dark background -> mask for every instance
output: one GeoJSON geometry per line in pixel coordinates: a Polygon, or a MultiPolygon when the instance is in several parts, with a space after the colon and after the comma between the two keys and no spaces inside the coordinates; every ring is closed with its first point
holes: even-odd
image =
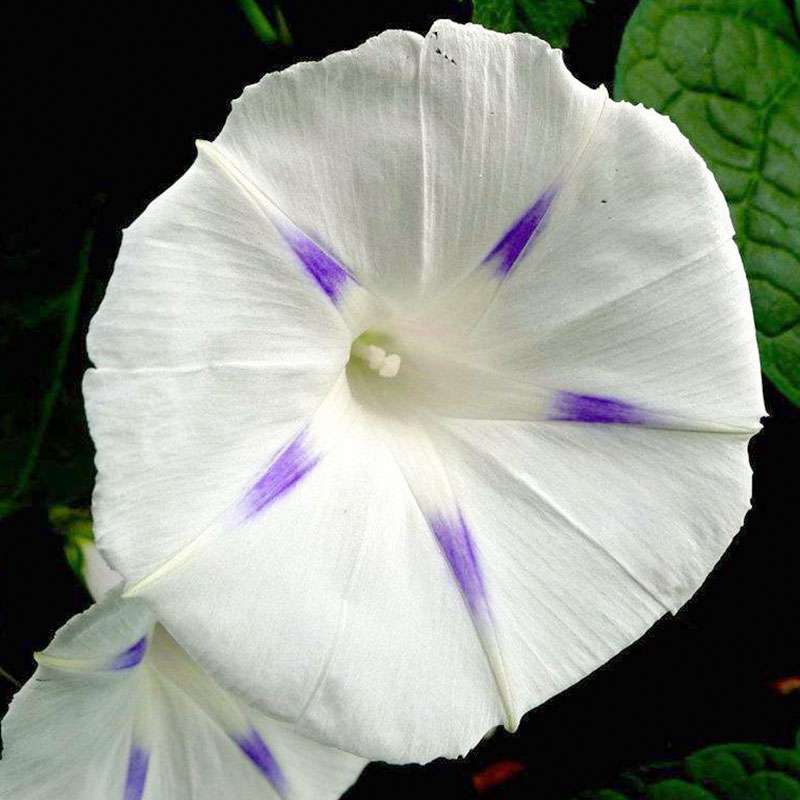
{"type": "MultiPolygon", "coordinates": [[[[256,37],[234,0],[170,2],[33,4],[3,21],[0,48],[7,63],[4,70],[2,184],[7,203],[2,219],[2,285],[0,305],[22,303],[35,290],[53,291],[70,284],[86,230],[94,230],[90,275],[66,369],[65,388],[76,386],[87,364],[82,338],[111,268],[120,231],[187,168],[195,156],[194,139],[215,137],[227,114],[230,100],[265,72],[352,46],[390,26],[424,32],[441,15],[466,22],[471,12],[468,2],[382,3],[367,7],[299,0],[282,3],[296,45],[291,49],[267,47],[256,37]]],[[[696,597],[674,618],[664,618],[644,639],[577,686],[527,715],[517,735],[498,734],[462,761],[403,768],[370,765],[347,800],[431,793],[441,798],[478,796],[472,780],[475,773],[500,760],[520,761],[524,771],[483,796],[560,798],[611,781],[620,770],[653,761],[678,758],[707,743],[747,740],[790,747],[800,723],[800,692],[781,694],[773,682],[800,673],[798,594],[800,539],[794,514],[799,486],[795,458],[800,449],[800,413],[766,385],[769,419],[750,447],[754,470],[754,506],[741,533],[696,597]]],[[[49,526],[44,503],[52,499],[46,480],[32,492],[35,502],[0,521],[0,665],[23,682],[33,671],[32,651],[43,648],[60,625],[90,602],[64,561],[61,538],[49,526]]],[[[598,0],[572,36],[566,62],[584,82],[610,86],[621,32],[635,4],[632,0],[598,0]]],[[[44,387],[44,367],[58,343],[59,329],[1,339],[6,348],[2,395],[35,408],[44,387]]],[[[71,476],[91,456],[76,400],[67,394],[53,418],[52,441],[42,454],[55,475],[71,476]]],[[[69,491],[73,503],[88,505],[87,487],[78,480],[69,491]]],[[[0,712],[11,697],[13,685],[0,679],[0,712]]]]}

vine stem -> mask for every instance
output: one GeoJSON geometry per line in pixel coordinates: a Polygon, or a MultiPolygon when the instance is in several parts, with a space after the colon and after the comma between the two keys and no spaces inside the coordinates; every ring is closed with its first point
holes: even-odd
{"type": "Polygon", "coordinates": [[[9,673],[0,665],[0,678],[4,679],[13,685],[16,689],[20,689],[22,685],[16,678],[9,673]]]}
{"type": "Polygon", "coordinates": [[[280,44],[286,46],[292,46],[292,39],[284,16],[280,8],[276,4],[275,11],[275,16],[277,20],[277,30],[269,20],[255,0],[236,0],[257,36],[267,45],[280,44]]]}

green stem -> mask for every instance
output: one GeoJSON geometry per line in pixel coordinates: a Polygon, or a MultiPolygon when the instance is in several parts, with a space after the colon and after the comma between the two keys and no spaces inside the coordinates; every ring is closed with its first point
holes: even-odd
{"type": "Polygon", "coordinates": [[[278,39],[280,44],[287,47],[291,47],[293,43],[292,37],[290,32],[284,15],[280,7],[276,3],[275,10],[275,14],[278,24],[278,39]]]}
{"type": "Polygon", "coordinates": [[[0,666],[0,678],[4,679],[13,685],[16,689],[20,689],[22,685],[20,682],[4,669],[0,666]]]}
{"type": "Polygon", "coordinates": [[[276,6],[275,13],[278,23],[278,31],[274,27],[255,0],[237,0],[239,5],[257,36],[267,45],[272,45],[277,43],[291,47],[292,39],[285,20],[280,8],[276,6]]]}

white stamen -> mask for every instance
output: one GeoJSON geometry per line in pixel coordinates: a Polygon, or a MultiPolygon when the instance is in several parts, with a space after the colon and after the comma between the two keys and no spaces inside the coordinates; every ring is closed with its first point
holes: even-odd
{"type": "Polygon", "coordinates": [[[378,372],[380,376],[389,378],[394,377],[398,374],[401,364],[401,357],[397,354],[391,354],[385,357],[383,365],[379,368],[378,372]]]}
{"type": "Polygon", "coordinates": [[[374,370],[379,370],[385,363],[387,355],[385,349],[373,344],[369,344],[366,348],[366,360],[369,367],[374,370]]]}
{"type": "Polygon", "coordinates": [[[377,371],[381,377],[390,378],[394,377],[398,374],[401,364],[401,358],[398,354],[392,353],[387,354],[386,349],[374,344],[364,344],[357,341],[353,347],[353,353],[365,361],[370,369],[377,371]]]}

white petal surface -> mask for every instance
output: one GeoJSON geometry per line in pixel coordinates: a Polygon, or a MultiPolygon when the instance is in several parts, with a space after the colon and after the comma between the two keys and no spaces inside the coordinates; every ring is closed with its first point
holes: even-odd
{"type": "Polygon", "coordinates": [[[121,584],[123,580],[121,576],[111,568],[99,552],[94,542],[81,538],[78,543],[83,559],[81,574],[87,589],[94,600],[98,601],[110,591],[121,584]]]}
{"type": "Polygon", "coordinates": [[[425,40],[422,55],[420,96],[425,153],[425,285],[430,289],[450,291],[453,281],[477,269],[506,228],[555,183],[566,179],[590,139],[608,97],[604,88],[593,91],[575,79],[564,66],[561,53],[534,36],[498,34],[473,25],[462,26],[442,19],[434,24],[425,40]]]}
{"type": "Polygon", "coordinates": [[[301,739],[286,726],[248,709],[218,686],[156,624],[143,603],[113,596],[68,623],[41,657],[41,663],[33,679],[18,693],[3,724],[4,751],[0,780],[0,795],[6,800],[175,800],[217,800],[222,797],[312,800],[338,797],[355,779],[365,763],[362,759],[301,739]],[[103,666],[103,656],[119,654],[144,635],[150,640],[141,660],[124,668],[103,666]],[[254,752],[258,765],[237,745],[234,737],[242,728],[259,746],[254,752]],[[281,796],[266,774],[284,789],[281,796]]]}
{"type": "Polygon", "coordinates": [[[553,200],[546,227],[498,290],[494,300],[463,347],[470,357],[508,374],[514,383],[617,398],[665,416],[682,417],[687,428],[713,429],[718,426],[755,432],[764,413],[759,365],[747,285],[724,199],[706,167],[674,125],[661,115],[625,104],[608,103],[594,134],[577,167],[553,200]]]}
{"type": "Polygon", "coordinates": [[[97,451],[98,476],[93,499],[96,542],[110,564],[132,581],[142,579],[197,536],[240,496],[257,470],[306,425],[321,404],[328,386],[304,374],[300,366],[270,369],[223,366],[173,370],[89,370],[84,382],[87,416],[97,451]],[[296,391],[284,394],[278,389],[284,380],[293,383],[296,391]]]}
{"type": "Polygon", "coordinates": [[[455,580],[393,457],[377,439],[366,420],[356,420],[345,438],[288,492],[240,526],[214,538],[178,566],[145,585],[140,593],[159,608],[159,613],[175,637],[211,671],[266,712],[294,723],[298,732],[360,754],[402,762],[463,754],[505,716],[492,673],[455,580]]]}
{"type": "MultiPolygon", "coordinates": [[[[497,511],[513,495],[532,508],[529,524],[516,526],[534,552],[546,526],[535,521],[542,513],[558,519],[558,525],[568,530],[568,542],[588,538],[658,600],[661,613],[676,610],[697,590],[739,528],[749,506],[751,474],[747,454],[748,434],[718,434],[648,429],[644,427],[555,422],[462,421],[443,423],[437,441],[449,466],[457,495],[468,511],[475,502],[497,511]]],[[[575,575],[590,584],[592,575],[577,561],[570,566],[575,575]]],[[[475,536],[482,541],[482,526],[476,526],[475,536]]],[[[493,542],[502,544],[503,536],[495,536],[493,542]]]]}
{"type": "Polygon", "coordinates": [[[521,710],[536,706],[591,672],[632,642],[665,613],[674,612],[699,588],[737,531],[750,502],[750,472],[747,460],[748,435],[654,430],[636,427],[547,422],[458,421],[442,424],[434,438],[449,470],[454,493],[480,553],[488,606],[492,612],[512,697],[521,710]]]}
{"type": "MultiPolygon", "coordinates": [[[[623,563],[605,553],[594,540],[595,530],[576,530],[570,517],[528,486],[534,482],[523,477],[547,469],[550,463],[541,463],[527,438],[523,452],[528,469],[525,473],[515,457],[521,448],[517,439],[496,437],[483,449],[466,447],[459,439],[439,435],[436,441],[450,469],[451,483],[480,555],[486,594],[516,711],[521,714],[575,683],[639,638],[669,608],[652,590],[634,577],[623,563]],[[507,453],[511,467],[505,466],[507,453]]],[[[599,481],[598,475],[581,473],[567,484],[571,491],[583,492],[587,481],[599,481]]],[[[478,427],[496,423],[475,422],[478,427]]]]}
{"type": "MultiPolygon", "coordinates": [[[[349,334],[336,308],[297,261],[269,217],[216,162],[201,153],[187,173],[149,206],[126,231],[104,301],[92,321],[88,338],[89,355],[95,366],[117,368],[184,368],[224,364],[254,364],[293,370],[295,375],[302,366],[306,376],[323,375],[340,361],[342,348],[349,348],[349,334]]],[[[275,391],[292,390],[276,380],[275,391]]]]}
{"type": "Polygon", "coordinates": [[[214,146],[231,159],[298,227],[322,242],[351,269],[366,286],[395,298],[415,294],[422,255],[423,144],[420,125],[419,68],[421,37],[409,32],[387,31],[354,50],[333,55],[316,64],[298,64],[278,74],[268,74],[257,84],[244,89],[214,146]]]}

